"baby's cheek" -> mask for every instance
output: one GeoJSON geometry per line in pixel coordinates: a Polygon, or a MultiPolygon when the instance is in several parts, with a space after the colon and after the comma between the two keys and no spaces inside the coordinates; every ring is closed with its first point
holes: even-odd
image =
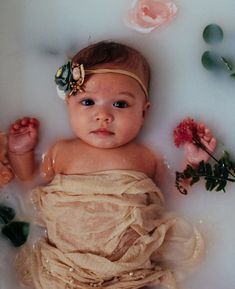
{"type": "Polygon", "coordinates": [[[141,122],[130,119],[128,124],[126,122],[125,126],[125,130],[124,135],[125,133],[126,137],[131,139],[136,137],[140,131],[141,127],[142,127],[141,122]]]}

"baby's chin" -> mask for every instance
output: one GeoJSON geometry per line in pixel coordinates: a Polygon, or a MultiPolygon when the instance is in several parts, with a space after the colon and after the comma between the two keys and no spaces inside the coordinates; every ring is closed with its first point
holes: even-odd
{"type": "Polygon", "coordinates": [[[95,148],[100,149],[113,149],[121,147],[127,144],[125,143],[127,142],[117,142],[105,140],[101,140],[93,141],[88,140],[80,139],[81,140],[88,145],[95,148]]]}

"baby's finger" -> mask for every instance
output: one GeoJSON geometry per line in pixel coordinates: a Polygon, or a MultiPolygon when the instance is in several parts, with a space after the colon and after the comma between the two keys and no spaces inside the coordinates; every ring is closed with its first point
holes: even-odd
{"type": "Polygon", "coordinates": [[[16,120],[12,125],[11,123],[10,130],[14,129],[12,130],[18,130],[22,125],[22,120],[24,119],[20,119],[16,120]]]}
{"type": "Polygon", "coordinates": [[[29,123],[30,121],[30,125],[31,123],[34,127],[38,128],[40,126],[40,122],[35,118],[30,118],[29,123]]]}
{"type": "Polygon", "coordinates": [[[25,124],[29,122],[29,117],[26,117],[26,116],[21,119],[21,124],[25,124]]]}
{"type": "Polygon", "coordinates": [[[203,123],[199,123],[197,128],[197,132],[200,138],[201,137],[205,134],[205,124],[203,123]]]}
{"type": "Polygon", "coordinates": [[[17,121],[11,125],[10,129],[14,131],[16,131],[20,128],[20,124],[19,121],[17,121]]]}
{"type": "Polygon", "coordinates": [[[210,153],[211,151],[211,153],[215,150],[217,143],[216,139],[213,137],[208,141],[203,140],[205,139],[201,139],[201,142],[210,153]]]}
{"type": "Polygon", "coordinates": [[[209,143],[209,148],[212,153],[216,148],[217,144],[217,140],[213,137],[212,137],[209,143]]]}
{"type": "Polygon", "coordinates": [[[205,132],[203,136],[202,136],[205,141],[210,141],[213,136],[211,130],[207,128],[205,128],[205,132]]]}

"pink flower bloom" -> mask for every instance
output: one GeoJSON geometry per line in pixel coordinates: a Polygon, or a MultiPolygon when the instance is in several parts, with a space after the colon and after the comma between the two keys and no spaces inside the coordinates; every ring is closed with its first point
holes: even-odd
{"type": "Polygon", "coordinates": [[[126,25],[131,28],[140,32],[146,33],[150,32],[157,27],[171,20],[171,19],[176,13],[178,9],[174,3],[170,1],[166,0],[134,0],[133,2],[132,9],[130,9],[127,16],[125,20],[126,25]]]}
{"type": "Polygon", "coordinates": [[[197,129],[198,125],[197,124],[193,119],[187,118],[186,118],[175,128],[173,132],[174,142],[177,147],[187,142],[193,143],[198,138],[197,135],[197,129]]]}

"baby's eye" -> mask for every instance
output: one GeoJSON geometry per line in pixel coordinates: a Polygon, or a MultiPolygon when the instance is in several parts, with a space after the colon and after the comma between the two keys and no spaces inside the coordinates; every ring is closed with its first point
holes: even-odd
{"type": "Polygon", "coordinates": [[[129,106],[127,102],[125,101],[117,101],[113,103],[113,106],[119,108],[127,108],[129,106]]]}
{"type": "Polygon", "coordinates": [[[84,99],[80,101],[81,104],[85,106],[89,106],[94,105],[94,101],[91,99],[84,99]]]}

